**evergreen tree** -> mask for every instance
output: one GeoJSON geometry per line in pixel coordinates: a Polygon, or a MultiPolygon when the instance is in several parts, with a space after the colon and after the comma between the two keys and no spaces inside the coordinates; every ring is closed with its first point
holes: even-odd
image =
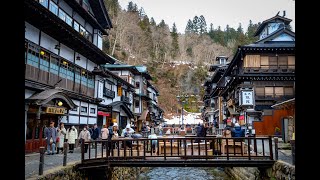
{"type": "Polygon", "coordinates": [[[214,40],[214,35],[215,31],[214,33],[214,28],[212,23],[210,23],[210,28],[208,34],[211,39],[214,40]]]}
{"type": "Polygon", "coordinates": [[[192,19],[189,19],[185,29],[185,33],[187,33],[185,34],[193,32],[193,24],[191,20],[192,19]]]}
{"type": "Polygon", "coordinates": [[[128,12],[138,12],[138,9],[137,4],[133,3],[131,0],[128,4],[127,9],[128,12]]]}
{"type": "Polygon", "coordinates": [[[199,34],[202,34],[207,33],[207,26],[206,21],[203,15],[201,15],[199,19],[199,34]]]}
{"type": "Polygon", "coordinates": [[[142,6],[139,10],[139,17],[142,18],[146,15],[144,10],[142,6]]]}
{"type": "Polygon", "coordinates": [[[150,21],[150,25],[155,26],[156,26],[156,23],[153,17],[151,17],[150,21]]]}
{"type": "Polygon", "coordinates": [[[195,16],[192,22],[193,23],[193,27],[192,32],[197,33],[199,33],[200,29],[200,21],[198,16],[195,16]]]}
{"type": "Polygon", "coordinates": [[[165,21],[162,19],[158,26],[158,27],[163,28],[166,26],[165,21]]]}
{"type": "Polygon", "coordinates": [[[120,10],[120,6],[118,2],[118,0],[105,0],[104,3],[105,1],[105,5],[109,14],[110,14],[111,18],[113,18],[118,15],[118,11],[120,10]]]}
{"type": "Polygon", "coordinates": [[[177,55],[179,51],[178,35],[177,30],[175,22],[173,25],[171,34],[172,40],[171,49],[172,47],[171,53],[171,57],[174,59],[177,55]]]}

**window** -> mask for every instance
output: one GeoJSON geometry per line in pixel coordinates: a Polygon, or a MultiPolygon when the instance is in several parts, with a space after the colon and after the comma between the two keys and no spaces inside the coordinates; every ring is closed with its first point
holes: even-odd
{"type": "Polygon", "coordinates": [[[104,83],[106,84],[104,84],[106,89],[111,90],[112,90],[112,85],[107,82],[104,83]]]}
{"type": "Polygon", "coordinates": [[[57,57],[51,56],[50,63],[50,73],[52,73],[58,75],[59,69],[59,59],[57,57]]]}
{"type": "Polygon", "coordinates": [[[30,65],[38,68],[39,66],[39,53],[40,49],[39,48],[34,46],[30,44],[29,45],[29,46],[27,58],[27,64],[29,64],[30,65]]]}
{"type": "Polygon", "coordinates": [[[295,69],[295,56],[288,56],[288,69],[295,69]]]}
{"type": "Polygon", "coordinates": [[[49,53],[45,52],[46,51],[41,50],[42,53],[40,55],[40,69],[47,72],[49,71],[49,53]]]}
{"type": "Polygon", "coordinates": [[[102,50],[103,40],[102,36],[100,31],[98,31],[98,36],[97,41],[98,39],[97,45],[100,50],[102,50]]]}
{"type": "Polygon", "coordinates": [[[94,89],[94,76],[92,74],[88,74],[88,87],[94,89]]]}
{"type": "Polygon", "coordinates": [[[95,114],[95,108],[90,108],[90,114],[95,114]]]}
{"type": "Polygon", "coordinates": [[[278,59],[279,68],[283,69],[287,69],[288,67],[288,56],[279,56],[278,59]]]}
{"type": "Polygon", "coordinates": [[[84,27],[80,25],[80,31],[79,31],[81,35],[85,36],[86,35],[86,31],[84,27]]]}
{"type": "Polygon", "coordinates": [[[81,72],[80,74],[81,70],[81,69],[77,67],[75,67],[75,82],[79,84],[80,84],[81,78],[81,72]]]}
{"type": "Polygon", "coordinates": [[[49,10],[56,15],[58,15],[58,6],[52,1],[50,1],[49,10]]]}
{"type": "Polygon", "coordinates": [[[220,64],[226,64],[226,59],[224,58],[220,58],[220,64]]]}
{"type": "Polygon", "coordinates": [[[136,88],[140,88],[140,82],[136,82],[136,84],[135,82],[136,88]]]}
{"type": "Polygon", "coordinates": [[[294,91],[293,87],[284,87],[284,95],[286,95],[290,96],[294,95],[294,91]]]}
{"type": "Polygon", "coordinates": [[[65,22],[72,27],[72,18],[70,16],[66,15],[66,17],[65,22]]]}
{"type": "Polygon", "coordinates": [[[80,31],[80,27],[79,23],[78,23],[75,21],[73,21],[73,27],[78,33],[80,31]]]}
{"type": "Polygon", "coordinates": [[[139,100],[135,100],[135,108],[139,108],[139,100]]]}
{"type": "Polygon", "coordinates": [[[63,10],[59,8],[59,18],[63,20],[64,22],[66,19],[66,14],[63,10]]]}
{"type": "Polygon", "coordinates": [[[60,61],[59,76],[63,78],[67,78],[68,63],[67,61],[63,60],[60,61]]]}
{"type": "Polygon", "coordinates": [[[81,75],[81,85],[87,86],[87,80],[88,82],[87,78],[87,74],[86,70],[82,70],[81,75]]]}
{"type": "Polygon", "coordinates": [[[81,112],[83,113],[87,113],[87,107],[81,106],[81,112]]]}
{"type": "Polygon", "coordinates": [[[272,87],[265,87],[265,96],[269,96],[273,97],[274,93],[273,90],[275,89],[272,87]]]}
{"type": "Polygon", "coordinates": [[[284,94],[284,88],[282,87],[274,87],[275,95],[275,97],[283,96],[284,94]]]}
{"type": "Polygon", "coordinates": [[[269,61],[270,69],[277,69],[278,64],[277,63],[277,56],[269,56],[269,61]]]}
{"type": "Polygon", "coordinates": [[[244,59],[244,67],[252,68],[253,67],[260,67],[260,55],[246,55],[244,59]]]}
{"type": "Polygon", "coordinates": [[[263,87],[255,87],[255,90],[256,96],[264,96],[264,94],[265,88],[263,87]]]}
{"type": "Polygon", "coordinates": [[[261,56],[261,60],[260,58],[261,63],[260,61],[261,67],[263,69],[269,69],[269,60],[268,56],[261,56]]]}
{"type": "Polygon", "coordinates": [[[48,8],[48,0],[39,0],[39,3],[43,6],[47,8],[48,8]]]}
{"type": "Polygon", "coordinates": [[[70,109],[70,111],[76,111],[74,112],[78,111],[78,107],[77,107],[73,109],[70,109]]]}
{"type": "Polygon", "coordinates": [[[72,80],[70,81],[74,81],[74,66],[71,64],[69,64],[67,72],[67,79],[72,80]]]}

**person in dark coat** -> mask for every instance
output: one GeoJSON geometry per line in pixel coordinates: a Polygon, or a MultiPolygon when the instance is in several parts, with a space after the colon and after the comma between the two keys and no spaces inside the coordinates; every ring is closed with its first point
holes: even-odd
{"type": "MultiPolygon", "coordinates": [[[[245,130],[243,129],[241,129],[240,125],[237,123],[235,123],[235,125],[233,129],[231,134],[233,138],[234,137],[245,137],[245,130]]],[[[242,140],[238,140],[236,141],[240,141],[242,140]]]]}
{"type": "MultiPolygon", "coordinates": [[[[99,136],[100,136],[100,132],[99,128],[98,128],[96,123],[95,123],[92,131],[91,138],[94,140],[98,140],[99,136]]],[[[96,148],[94,147],[95,145],[95,143],[92,143],[92,148],[96,148]]]]}
{"type": "MultiPolygon", "coordinates": [[[[197,136],[195,137],[202,137],[202,132],[203,134],[202,129],[202,125],[200,125],[200,122],[196,128],[196,134],[197,136]]],[[[197,143],[202,141],[200,139],[196,139],[194,142],[197,143]]]]}

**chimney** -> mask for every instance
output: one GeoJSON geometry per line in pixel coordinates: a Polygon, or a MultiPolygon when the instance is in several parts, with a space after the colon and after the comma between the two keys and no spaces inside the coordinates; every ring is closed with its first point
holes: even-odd
{"type": "Polygon", "coordinates": [[[283,12],[283,17],[285,17],[286,13],[285,9],[283,12]]]}

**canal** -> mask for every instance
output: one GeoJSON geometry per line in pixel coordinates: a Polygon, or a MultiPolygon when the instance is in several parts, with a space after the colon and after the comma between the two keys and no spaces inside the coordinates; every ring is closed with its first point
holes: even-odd
{"type": "Polygon", "coordinates": [[[150,171],[140,174],[140,175],[138,179],[141,180],[227,180],[231,179],[223,170],[223,168],[219,168],[195,167],[154,167],[156,168],[152,168],[150,171]]]}

